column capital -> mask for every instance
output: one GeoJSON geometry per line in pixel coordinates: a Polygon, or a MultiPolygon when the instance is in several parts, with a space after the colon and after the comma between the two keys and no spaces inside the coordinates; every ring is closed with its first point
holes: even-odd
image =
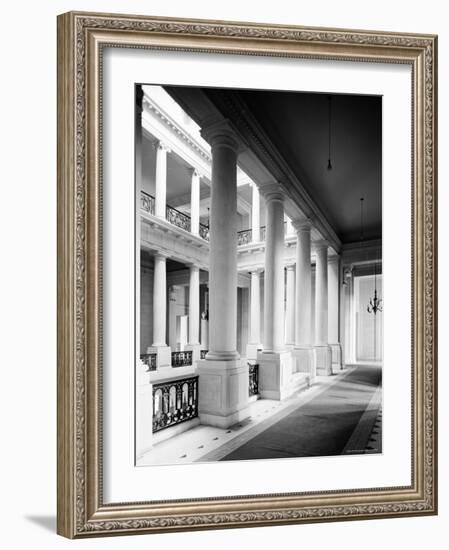
{"type": "Polygon", "coordinates": [[[267,204],[273,202],[279,202],[283,204],[284,200],[284,194],[278,183],[270,183],[260,187],[260,192],[264,198],[267,204]]]}
{"type": "Polygon", "coordinates": [[[158,140],[153,142],[153,146],[156,151],[160,150],[169,153],[171,152],[171,148],[166,144],[160,140],[158,140]]]}
{"type": "Polygon", "coordinates": [[[285,269],[289,271],[293,271],[294,270],[296,265],[293,261],[286,264],[285,265],[285,269]]]}
{"type": "Polygon", "coordinates": [[[298,219],[292,220],[292,224],[296,232],[299,233],[303,232],[304,233],[310,233],[312,228],[312,223],[310,219],[309,218],[305,219],[304,218],[302,219],[298,219]]]}
{"type": "Polygon", "coordinates": [[[329,245],[327,241],[323,239],[321,240],[315,241],[313,242],[313,246],[315,251],[323,250],[323,249],[327,250],[329,245]]]}
{"type": "Polygon", "coordinates": [[[153,258],[166,261],[168,257],[169,258],[170,258],[170,254],[168,252],[162,251],[156,251],[153,258]]]}
{"type": "Polygon", "coordinates": [[[237,136],[230,123],[226,118],[212,123],[202,128],[201,133],[202,137],[213,147],[225,147],[230,149],[237,153],[239,152],[240,144],[237,136]]]}
{"type": "Polygon", "coordinates": [[[264,272],[264,268],[262,267],[259,267],[251,269],[250,268],[249,272],[251,275],[254,274],[259,274],[259,275],[264,272]]]}
{"type": "Polygon", "coordinates": [[[336,255],[328,256],[328,262],[329,264],[338,263],[340,259],[340,257],[337,253],[336,255]]]}
{"type": "Polygon", "coordinates": [[[195,177],[201,178],[205,177],[205,174],[203,173],[197,168],[193,166],[188,167],[188,169],[190,173],[192,178],[195,177]]]}
{"type": "Polygon", "coordinates": [[[194,271],[198,271],[200,270],[200,266],[198,264],[191,262],[186,264],[189,268],[189,270],[194,271]]]}

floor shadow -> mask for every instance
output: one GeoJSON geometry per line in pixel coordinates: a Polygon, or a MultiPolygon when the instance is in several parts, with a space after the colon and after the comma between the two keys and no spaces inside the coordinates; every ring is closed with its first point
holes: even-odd
{"type": "Polygon", "coordinates": [[[56,516],[50,515],[30,515],[25,517],[25,519],[35,524],[48,531],[55,533],[56,531],[56,516]]]}

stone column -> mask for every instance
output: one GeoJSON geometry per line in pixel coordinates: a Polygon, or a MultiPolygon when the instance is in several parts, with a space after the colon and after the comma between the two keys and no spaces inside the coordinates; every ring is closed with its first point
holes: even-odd
{"type": "Polygon", "coordinates": [[[201,348],[199,340],[200,307],[200,296],[199,292],[200,288],[199,277],[199,267],[195,265],[191,265],[190,268],[189,291],[189,341],[184,350],[193,352],[192,358],[194,363],[200,359],[200,350],[201,348]]]}
{"type": "Polygon", "coordinates": [[[291,385],[292,363],[291,353],[286,350],[284,328],[284,212],[283,197],[278,185],[274,184],[264,188],[264,196],[266,203],[266,235],[265,258],[264,295],[264,351],[258,353],[260,392],[262,397],[274,399],[283,399],[291,394],[291,385]]]}
{"type": "Polygon", "coordinates": [[[156,162],[155,185],[155,216],[165,219],[166,217],[166,202],[167,170],[167,158],[168,148],[163,144],[160,141],[156,148],[156,162]]]}
{"type": "Polygon", "coordinates": [[[254,182],[252,185],[252,215],[251,219],[252,233],[252,242],[255,243],[260,241],[260,197],[259,190],[256,184],[254,182]]]}
{"type": "Polygon", "coordinates": [[[344,283],[344,322],[345,326],[344,331],[344,346],[345,364],[350,365],[355,363],[355,319],[354,296],[354,280],[352,272],[352,266],[348,266],[343,271],[344,283]]]}
{"type": "Polygon", "coordinates": [[[199,236],[200,205],[200,176],[195,169],[192,174],[191,181],[191,233],[199,236]]]}
{"type": "Polygon", "coordinates": [[[166,258],[163,254],[157,253],[154,257],[153,303],[153,342],[152,346],[148,348],[147,353],[157,353],[157,368],[162,368],[171,366],[171,349],[166,345],[167,297],[166,266],[166,258]]]}
{"type": "Polygon", "coordinates": [[[260,341],[260,318],[261,314],[260,305],[260,277],[261,269],[256,269],[251,272],[250,307],[250,340],[247,346],[247,359],[256,359],[258,350],[262,348],[260,341]]]}
{"type": "Polygon", "coordinates": [[[316,244],[316,279],[315,302],[315,354],[317,374],[322,375],[328,375],[332,374],[331,361],[331,351],[328,345],[328,254],[328,247],[326,241],[321,241],[316,244]]]}
{"type": "Polygon", "coordinates": [[[285,314],[286,318],[285,329],[285,342],[288,347],[293,347],[295,342],[295,264],[291,264],[286,266],[286,310],[285,314]]]}
{"type": "Polygon", "coordinates": [[[199,382],[199,414],[202,423],[226,428],[248,416],[248,365],[241,361],[237,349],[237,184],[236,179],[238,142],[228,123],[222,120],[202,130],[202,135],[211,144],[212,164],[210,228],[209,277],[209,350],[204,361],[198,362],[199,382]]]}
{"type": "Polygon", "coordinates": [[[299,220],[294,222],[294,228],[296,232],[296,275],[295,348],[293,353],[294,361],[294,371],[308,374],[312,383],[315,378],[316,372],[311,334],[312,312],[312,280],[311,257],[311,225],[309,221],[305,220],[299,220]]]}
{"type": "Polygon", "coordinates": [[[342,369],[342,357],[340,341],[339,321],[340,317],[340,279],[339,275],[340,271],[340,265],[339,256],[328,257],[328,342],[331,349],[332,359],[332,369],[342,369]]]}
{"type": "Polygon", "coordinates": [[[285,350],[284,327],[284,250],[283,195],[279,192],[270,192],[265,195],[266,203],[266,214],[267,220],[266,227],[265,268],[265,289],[264,300],[265,308],[264,323],[265,329],[264,340],[264,352],[277,352],[285,350]]]}
{"type": "Polygon", "coordinates": [[[169,345],[172,351],[177,351],[177,332],[176,327],[177,315],[177,296],[178,286],[171,286],[169,289],[169,345]]]}

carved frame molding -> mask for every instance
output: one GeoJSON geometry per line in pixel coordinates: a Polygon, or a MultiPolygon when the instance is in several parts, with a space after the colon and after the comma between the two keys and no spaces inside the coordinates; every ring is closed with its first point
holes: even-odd
{"type": "Polygon", "coordinates": [[[58,533],[73,538],[90,536],[214,528],[224,528],[309,522],[435,514],[437,510],[436,368],[437,332],[436,136],[437,36],[257,24],[70,12],[58,17],[58,533]],[[412,68],[413,138],[412,225],[412,370],[412,485],[405,487],[243,496],[157,502],[102,504],[101,388],[102,366],[102,276],[101,227],[102,213],[101,174],[101,54],[103,46],[161,49],[312,58],[409,64],[412,68]]]}

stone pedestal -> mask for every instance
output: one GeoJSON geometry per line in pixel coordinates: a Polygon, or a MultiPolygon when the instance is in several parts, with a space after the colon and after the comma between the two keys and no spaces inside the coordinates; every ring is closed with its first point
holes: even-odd
{"type": "Polygon", "coordinates": [[[152,448],[152,420],[153,406],[152,385],[150,381],[150,374],[147,370],[145,365],[139,360],[137,364],[136,377],[136,460],[140,458],[148,451],[152,448]]]}
{"type": "Polygon", "coordinates": [[[342,368],[342,350],[341,346],[338,342],[337,344],[329,344],[329,345],[331,349],[331,360],[332,368],[334,371],[342,368]]]}
{"type": "Polygon", "coordinates": [[[192,364],[194,365],[196,361],[199,361],[201,357],[201,353],[200,353],[202,348],[201,344],[188,344],[184,347],[184,351],[192,351],[192,364]]]}
{"type": "Polygon", "coordinates": [[[197,370],[199,377],[199,414],[201,423],[222,428],[226,428],[243,420],[249,416],[248,401],[248,389],[249,381],[248,366],[246,362],[239,360],[206,360],[198,361],[197,370]]]}
{"type": "Polygon", "coordinates": [[[316,367],[315,356],[313,348],[311,346],[299,348],[295,347],[292,351],[293,365],[293,373],[301,372],[309,375],[309,379],[311,384],[313,383],[316,377],[316,367]]]}
{"type": "Polygon", "coordinates": [[[257,355],[260,350],[262,350],[262,344],[250,343],[247,346],[246,351],[246,355],[247,359],[255,360],[257,359],[257,355]]]}
{"type": "Polygon", "coordinates": [[[314,347],[315,357],[316,370],[316,374],[322,376],[327,376],[332,375],[332,354],[331,349],[329,345],[318,345],[314,347]]]}
{"type": "Polygon", "coordinates": [[[162,368],[171,367],[171,348],[168,346],[151,346],[147,348],[147,353],[156,353],[156,363],[157,369],[162,368]]]}
{"type": "Polygon", "coordinates": [[[278,400],[282,400],[288,397],[293,393],[294,389],[292,385],[292,355],[290,351],[282,351],[280,352],[259,352],[257,355],[257,362],[259,365],[259,392],[262,398],[278,400]]]}

